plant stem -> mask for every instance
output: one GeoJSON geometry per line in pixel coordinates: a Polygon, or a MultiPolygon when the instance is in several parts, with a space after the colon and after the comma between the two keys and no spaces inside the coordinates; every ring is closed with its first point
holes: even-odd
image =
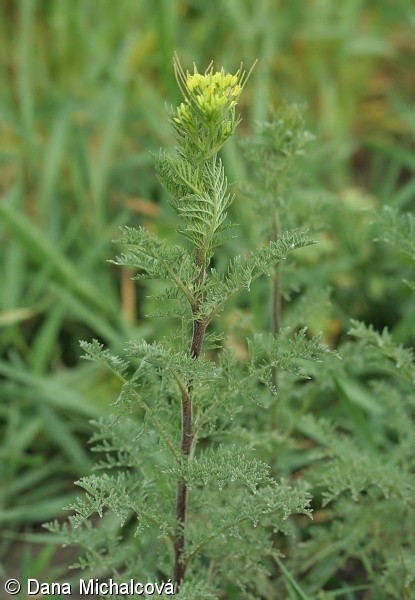
{"type": "MultiPolygon", "coordinates": [[[[281,299],[280,276],[280,268],[278,263],[274,269],[272,276],[271,314],[271,327],[273,336],[277,335],[280,331],[281,325],[281,299]]],[[[274,229],[272,237],[273,241],[277,242],[280,236],[280,225],[278,211],[274,215],[274,229]]],[[[278,384],[278,375],[276,367],[272,367],[272,385],[276,388],[278,384]]]]}
{"type": "MultiPolygon", "coordinates": [[[[184,479],[180,479],[178,483],[176,505],[176,515],[178,523],[178,527],[174,547],[175,554],[174,571],[174,582],[179,587],[184,578],[186,567],[183,558],[185,547],[185,527],[187,511],[188,489],[187,485],[184,479]]],[[[182,440],[181,445],[182,455],[188,460],[192,453],[192,447],[194,438],[193,423],[193,411],[192,402],[193,384],[190,382],[182,397],[182,440]]],[[[194,319],[193,324],[193,335],[190,350],[190,355],[196,359],[200,356],[206,325],[204,321],[194,319]]],[[[193,316],[198,312],[200,306],[197,305],[192,307],[193,316]]],[[[204,269],[202,269],[199,278],[204,276],[204,269]]]]}

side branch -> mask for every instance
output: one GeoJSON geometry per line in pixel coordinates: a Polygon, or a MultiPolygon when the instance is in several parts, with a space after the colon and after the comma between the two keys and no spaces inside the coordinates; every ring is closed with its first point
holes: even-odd
{"type": "MultiPolygon", "coordinates": [[[[271,312],[271,330],[273,335],[276,336],[279,334],[281,327],[281,281],[280,277],[281,270],[278,262],[274,267],[272,275],[271,312]]],[[[280,235],[280,226],[278,213],[276,212],[274,216],[274,229],[272,239],[273,242],[278,242],[280,235]]],[[[272,383],[274,388],[277,388],[278,382],[278,376],[277,369],[274,365],[272,368],[272,383]]]]}

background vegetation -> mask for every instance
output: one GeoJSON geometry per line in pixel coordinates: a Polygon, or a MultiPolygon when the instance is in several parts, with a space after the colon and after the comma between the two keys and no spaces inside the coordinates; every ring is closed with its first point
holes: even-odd
{"type": "MultiPolygon", "coordinates": [[[[97,338],[117,352],[130,336],[158,339],[169,325],[166,319],[144,320],[151,307],[146,289],[104,261],[114,256],[113,240],[121,224],[143,225],[174,239],[176,226],[152,167],[150,150],[172,146],[172,136],[166,125],[165,105],[179,100],[171,62],[175,50],[186,68],[196,61],[200,70],[212,60],[233,72],[242,60],[247,67],[260,59],[241,99],[244,119],[238,136],[252,135],[254,124],[269,117],[271,106],[286,101],[304,102],[307,127],[316,137],[303,164],[297,193],[303,213],[318,200],[325,210],[309,210],[311,225],[319,231],[319,242],[300,262],[296,282],[287,276],[286,302],[312,280],[322,296],[305,318],[313,334],[322,329],[326,343],[335,348],[346,340],[351,318],[374,324],[376,331],[388,326],[396,342],[409,346],[414,344],[415,306],[413,291],[402,280],[413,279],[411,258],[399,250],[399,230],[410,225],[398,223],[397,230],[382,228],[375,220],[386,203],[403,212],[413,211],[415,198],[414,113],[415,8],[410,0],[347,0],[340,2],[290,0],[223,0],[216,6],[202,0],[154,1],[67,0],[46,3],[39,0],[0,0],[0,122],[1,126],[0,221],[0,376],[1,477],[0,482],[0,558],[4,575],[63,577],[72,557],[40,529],[39,524],[60,515],[75,493],[73,481],[90,470],[92,460],[86,442],[90,435],[89,420],[109,413],[116,394],[112,378],[94,366],[80,362],[79,339],[97,338]]],[[[323,413],[357,438],[367,436],[364,423],[373,408],[368,408],[366,388],[359,387],[357,381],[341,380],[327,402],[315,402],[309,410],[316,418],[323,413]]],[[[228,252],[242,252],[260,231],[252,218],[256,197],[241,194],[233,206],[232,219],[240,224],[241,235],[228,252]]],[[[295,562],[314,567],[303,555],[290,566],[299,581],[305,580],[311,595],[330,589],[332,573],[302,570],[295,562]]],[[[223,152],[229,176],[243,189],[250,172],[238,144],[231,142],[223,152]]],[[[266,328],[268,318],[263,306],[267,283],[261,282],[251,290],[252,328],[266,328]]],[[[243,328],[237,326],[248,313],[246,296],[222,317],[235,326],[233,347],[242,349],[243,328]]],[[[293,425],[288,411],[279,423],[301,442],[305,430],[293,425]]],[[[359,581],[359,568],[348,562],[341,574],[340,581],[359,581]]],[[[275,467],[289,475],[301,472],[293,456],[275,467]]],[[[349,598],[371,598],[363,592],[348,590],[349,598]]],[[[326,519],[320,503],[316,519],[326,519]]],[[[388,580],[393,598],[398,585],[388,580]]],[[[375,435],[383,436],[382,424],[375,435]]]]}

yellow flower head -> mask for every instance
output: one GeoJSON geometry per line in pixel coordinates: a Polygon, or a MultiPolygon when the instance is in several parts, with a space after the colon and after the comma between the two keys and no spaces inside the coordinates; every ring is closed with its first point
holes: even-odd
{"type": "Polygon", "coordinates": [[[198,72],[195,65],[193,74],[184,71],[179,63],[175,58],[175,69],[178,82],[185,98],[185,102],[178,107],[174,119],[176,123],[185,125],[191,120],[192,107],[196,108],[197,112],[204,117],[211,123],[218,123],[222,120],[227,118],[228,110],[233,112],[246,79],[241,67],[235,74],[226,73],[222,67],[220,71],[213,71],[213,65],[210,65],[203,75],[198,72]]]}
{"type": "Polygon", "coordinates": [[[203,74],[198,73],[195,66],[193,74],[187,73],[185,81],[186,91],[189,97],[195,101],[199,109],[206,114],[210,114],[234,107],[239,96],[242,90],[240,71],[235,74],[225,73],[223,68],[217,72],[213,72],[212,67],[207,73],[203,74]]]}

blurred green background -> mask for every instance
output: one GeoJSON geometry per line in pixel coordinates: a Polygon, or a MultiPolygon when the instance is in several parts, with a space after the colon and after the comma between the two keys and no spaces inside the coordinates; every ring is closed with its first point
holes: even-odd
{"type": "MultiPolygon", "coordinates": [[[[309,260],[313,278],[333,289],[333,304],[323,317],[314,314],[311,325],[324,330],[325,340],[333,346],[343,337],[349,317],[360,318],[378,327],[390,326],[399,342],[412,343],[415,322],[413,293],[399,283],[410,267],[402,256],[373,243],[374,231],[367,209],[376,211],[386,203],[408,212],[414,208],[415,58],[415,8],[412,0],[223,0],[214,3],[201,0],[0,0],[0,195],[0,437],[0,561],[6,574],[32,578],[47,570],[49,578],[64,573],[70,556],[51,544],[38,524],[57,516],[74,495],[73,481],[89,470],[92,462],[87,447],[90,419],[109,412],[115,397],[114,382],[97,368],[81,362],[78,340],[96,338],[117,351],[132,335],[161,336],[167,321],[145,321],[148,304],[145,287],[131,283],[130,274],[107,263],[116,249],[112,243],[121,224],[144,225],[172,237],[177,227],[152,169],[150,151],[174,145],[164,107],[180,100],[171,63],[175,50],[185,68],[191,69],[194,61],[202,71],[211,61],[234,72],[242,61],[247,69],[259,59],[241,99],[242,122],[238,136],[250,135],[256,123],[268,118],[270,106],[287,100],[306,104],[306,122],[316,138],[304,169],[305,193],[333,204],[318,248],[309,260]]],[[[254,241],[248,203],[244,200],[234,204],[232,219],[240,223],[240,237],[230,251],[241,251],[254,241]]],[[[236,139],[227,145],[224,155],[230,180],[239,183],[246,177],[246,167],[236,139]]],[[[261,284],[252,293],[253,307],[261,305],[261,284]]]]}

